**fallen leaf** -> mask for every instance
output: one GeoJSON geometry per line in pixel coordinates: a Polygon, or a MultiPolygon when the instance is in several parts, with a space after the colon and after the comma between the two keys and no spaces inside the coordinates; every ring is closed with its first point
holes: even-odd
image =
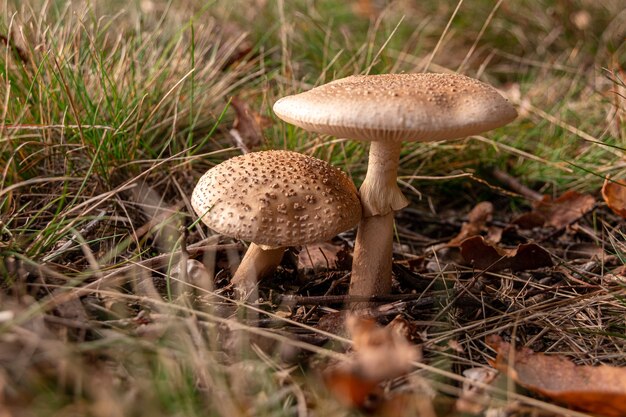
{"type": "Polygon", "coordinates": [[[543,227],[546,222],[545,217],[541,214],[535,211],[531,211],[523,214],[514,219],[512,223],[516,225],[520,228],[525,230],[529,230],[540,227],[543,227]]]}
{"type": "Polygon", "coordinates": [[[526,388],[572,408],[612,417],[626,417],[626,368],[613,367],[605,365],[595,366],[576,365],[565,357],[536,353],[526,347],[514,351],[510,344],[504,341],[498,336],[490,336],[486,342],[497,351],[497,357],[493,366],[508,375],[518,383],[526,388]]]}
{"type": "Polygon", "coordinates": [[[344,246],[331,243],[332,242],[325,242],[321,243],[304,246],[298,255],[298,267],[302,269],[336,269],[341,263],[342,258],[345,259],[346,253],[344,246]]]}
{"type": "Polygon", "coordinates": [[[626,218],[626,184],[621,181],[617,181],[606,178],[602,188],[602,197],[612,211],[621,217],[626,218]]]}
{"type": "Polygon", "coordinates": [[[324,374],[324,383],[333,395],[343,404],[350,407],[361,408],[365,406],[369,398],[382,392],[378,381],[368,379],[350,370],[349,367],[340,364],[326,370],[324,374]]]}
{"type": "Polygon", "coordinates": [[[85,336],[86,330],[89,326],[89,318],[80,297],[64,288],[59,288],[51,292],[50,297],[56,305],[54,310],[60,318],[66,320],[68,324],[54,324],[50,323],[49,327],[58,331],[66,337],[68,334],[64,331],[68,329],[77,330],[79,332],[71,332],[72,336],[82,340],[85,336]]]}
{"type": "Polygon", "coordinates": [[[607,255],[603,248],[593,243],[575,243],[566,248],[564,255],[564,257],[569,260],[579,259],[594,260],[604,260],[607,255]]]}
{"type": "Polygon", "coordinates": [[[230,132],[234,139],[237,146],[241,148],[244,153],[246,153],[261,145],[264,139],[262,130],[263,126],[268,127],[269,119],[265,118],[259,114],[251,110],[248,104],[238,97],[232,97],[230,104],[235,111],[236,117],[230,132]]]}
{"type": "Polygon", "coordinates": [[[437,417],[432,399],[423,394],[416,394],[411,392],[409,393],[402,393],[394,395],[382,401],[373,409],[371,414],[381,417],[414,416],[427,417],[437,417]]]}
{"type": "Polygon", "coordinates": [[[533,243],[521,244],[516,248],[512,249],[507,249],[492,245],[488,243],[480,236],[476,236],[465,239],[460,245],[461,254],[465,260],[475,268],[480,269],[485,269],[489,268],[490,272],[509,268],[514,271],[529,270],[553,265],[550,255],[545,249],[533,243]]]}
{"type": "Polygon", "coordinates": [[[478,235],[484,230],[487,222],[491,220],[493,213],[493,204],[487,201],[484,201],[477,204],[468,214],[468,221],[463,224],[459,233],[459,234],[449,241],[447,245],[457,245],[466,238],[478,235]]]}
{"type": "Polygon", "coordinates": [[[408,341],[404,335],[406,328],[400,321],[394,320],[394,324],[383,327],[378,326],[374,320],[365,318],[355,315],[349,315],[346,319],[346,326],[353,340],[353,351],[348,360],[335,365],[325,371],[324,376],[324,382],[329,389],[342,403],[354,407],[364,407],[369,398],[380,391],[379,384],[386,380],[392,379],[406,374],[413,368],[413,362],[420,359],[421,353],[418,347],[408,341]]]}
{"type": "Polygon", "coordinates": [[[338,311],[323,315],[315,326],[319,330],[330,333],[343,336],[346,334],[346,330],[345,325],[347,312],[343,311],[338,311]]]}
{"type": "Polygon", "coordinates": [[[521,216],[512,222],[522,228],[530,229],[534,227],[549,226],[559,229],[563,228],[576,221],[593,208],[595,204],[595,198],[589,194],[582,194],[575,191],[567,191],[558,198],[553,200],[548,196],[543,196],[542,200],[538,201],[532,211],[521,216]]]}
{"type": "Polygon", "coordinates": [[[622,284],[626,283],[626,265],[622,265],[609,273],[605,274],[603,278],[605,281],[610,282],[614,282],[622,284]]]}
{"type": "Polygon", "coordinates": [[[419,349],[408,341],[403,334],[404,330],[397,323],[386,327],[379,327],[374,320],[364,318],[354,315],[349,315],[346,320],[346,326],[353,340],[353,348],[356,353],[356,360],[355,364],[361,374],[370,379],[381,381],[397,377],[409,371],[412,367],[412,363],[420,357],[419,349]]]}
{"type": "Polygon", "coordinates": [[[376,19],[380,14],[384,8],[384,2],[377,1],[373,0],[357,0],[352,2],[352,9],[355,14],[361,17],[373,19],[376,19]]]}

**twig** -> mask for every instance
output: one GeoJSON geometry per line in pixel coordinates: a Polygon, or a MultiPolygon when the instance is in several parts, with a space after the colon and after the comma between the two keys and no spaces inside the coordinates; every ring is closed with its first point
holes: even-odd
{"type": "Polygon", "coordinates": [[[440,297],[425,297],[420,294],[395,294],[391,295],[382,295],[369,297],[365,296],[335,295],[313,296],[305,296],[283,295],[278,298],[280,302],[297,304],[302,305],[322,305],[342,303],[358,303],[362,302],[381,303],[385,303],[397,301],[419,301],[415,304],[425,306],[433,304],[440,297]]]}
{"type": "Polygon", "coordinates": [[[229,134],[231,135],[236,146],[237,147],[241,150],[242,154],[246,154],[250,152],[243,139],[239,133],[239,131],[235,129],[231,129],[230,131],[229,129],[229,134]]]}
{"type": "Polygon", "coordinates": [[[104,217],[107,211],[104,210],[100,210],[97,216],[80,230],[74,233],[71,238],[66,241],[63,245],[54,251],[42,258],[42,262],[48,262],[55,258],[67,250],[74,242],[75,244],[79,236],[83,236],[90,232],[104,217]]]}
{"type": "Polygon", "coordinates": [[[543,196],[539,193],[527,187],[511,176],[507,173],[501,170],[496,168],[493,172],[494,177],[512,190],[532,201],[541,201],[543,196]]]}

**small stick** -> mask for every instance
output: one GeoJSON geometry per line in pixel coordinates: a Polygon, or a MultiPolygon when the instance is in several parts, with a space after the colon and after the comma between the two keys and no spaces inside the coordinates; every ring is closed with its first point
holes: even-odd
{"type": "Polygon", "coordinates": [[[493,172],[494,177],[514,191],[530,200],[535,201],[542,201],[543,195],[529,188],[522,184],[516,179],[511,176],[507,173],[501,170],[496,168],[493,172]]]}
{"type": "Polygon", "coordinates": [[[341,295],[307,296],[302,296],[286,295],[280,296],[280,302],[291,303],[302,305],[315,305],[319,304],[323,305],[341,303],[358,303],[362,302],[375,303],[385,303],[397,301],[405,301],[420,300],[420,304],[428,305],[434,303],[438,297],[424,297],[420,294],[393,294],[391,295],[382,295],[367,297],[369,296],[341,295]]]}
{"type": "Polygon", "coordinates": [[[45,256],[42,260],[44,263],[52,260],[70,248],[72,244],[76,243],[76,240],[81,236],[83,236],[90,232],[104,217],[107,211],[104,210],[100,210],[97,216],[80,230],[73,234],[71,238],[65,242],[62,246],[45,256]]]}

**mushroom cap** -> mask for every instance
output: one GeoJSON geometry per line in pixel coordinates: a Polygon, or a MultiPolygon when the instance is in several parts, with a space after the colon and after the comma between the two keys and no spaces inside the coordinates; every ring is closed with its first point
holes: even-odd
{"type": "Polygon", "coordinates": [[[225,161],[207,171],[201,178],[192,193],[191,203],[195,211],[207,226],[224,235],[252,242],[266,247],[293,246],[325,241],[340,233],[353,227],[359,222],[361,215],[361,205],[355,186],[345,173],[321,160],[291,151],[272,150],[246,154],[225,161]]]}
{"type": "Polygon", "coordinates": [[[302,93],[282,98],[274,104],[273,109],[277,116],[290,123],[310,131],[365,141],[431,141],[458,138],[490,130],[508,123],[518,116],[513,106],[492,87],[475,79],[458,74],[417,73],[405,74],[358,75],[337,80],[302,93]]]}

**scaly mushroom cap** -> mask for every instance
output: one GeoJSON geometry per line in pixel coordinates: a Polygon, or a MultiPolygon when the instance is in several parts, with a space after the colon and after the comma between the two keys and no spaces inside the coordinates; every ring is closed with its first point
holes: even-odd
{"type": "Polygon", "coordinates": [[[262,151],[239,156],[225,161],[207,171],[201,178],[193,192],[191,201],[193,208],[207,226],[224,235],[252,242],[267,247],[294,246],[328,240],[337,234],[353,227],[359,222],[361,215],[361,206],[355,186],[345,173],[321,160],[290,151],[262,151]]]}
{"type": "Polygon", "coordinates": [[[516,118],[517,113],[513,106],[492,87],[477,80],[458,74],[419,73],[415,74],[391,74],[352,76],[334,81],[299,94],[285,97],[275,103],[273,109],[277,116],[290,123],[308,130],[335,136],[366,141],[430,141],[452,139],[479,133],[504,125],[516,118]]]}

